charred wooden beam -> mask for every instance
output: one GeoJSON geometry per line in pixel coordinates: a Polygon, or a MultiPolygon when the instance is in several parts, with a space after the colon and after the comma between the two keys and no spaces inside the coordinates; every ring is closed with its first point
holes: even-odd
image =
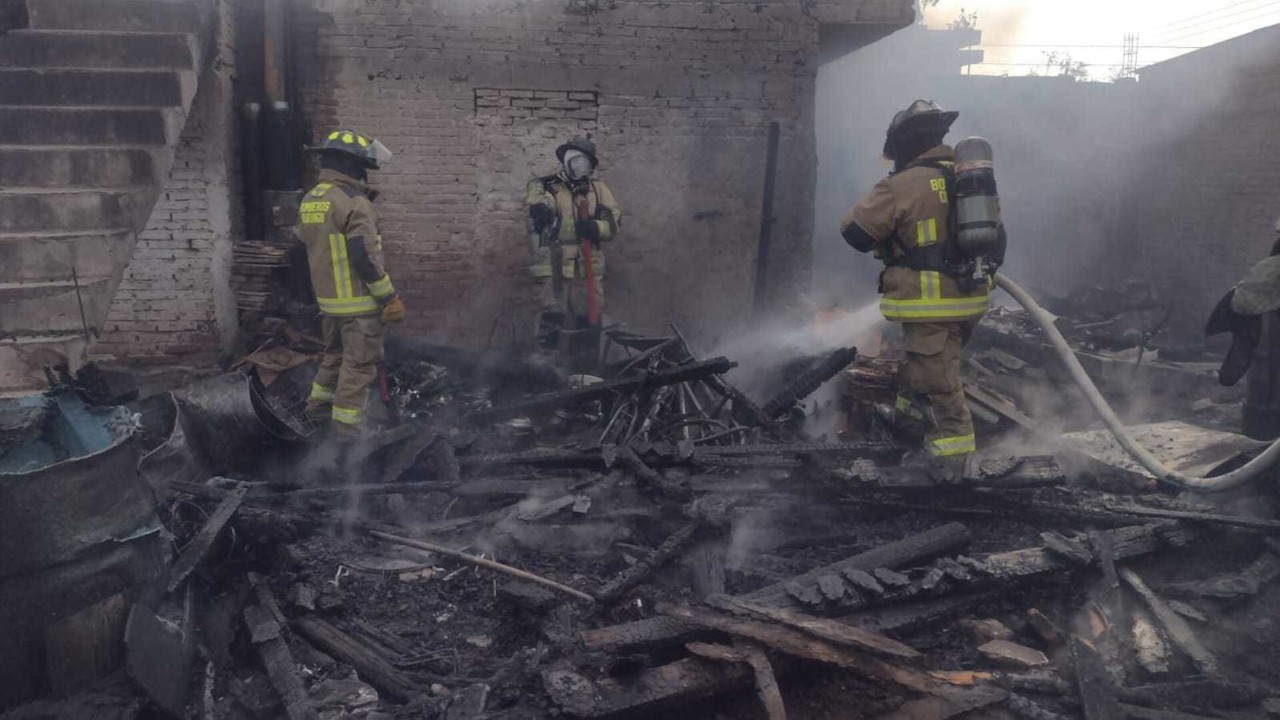
{"type": "Polygon", "coordinates": [[[921,657],[920,653],[908,646],[872,631],[828,619],[814,617],[788,610],[768,607],[740,599],[721,597],[712,599],[711,605],[726,612],[743,613],[799,630],[826,641],[905,659],[913,659],[921,657]]]}
{"type": "MultiPolygon", "coordinates": [[[[922,559],[937,555],[968,543],[971,537],[966,527],[958,523],[950,523],[893,543],[884,545],[836,563],[808,572],[793,579],[773,584],[740,597],[750,603],[773,607],[799,607],[787,592],[787,585],[794,582],[815,583],[820,576],[841,573],[845,568],[867,570],[883,567],[900,567],[922,559]]],[[[655,617],[605,628],[582,632],[583,643],[590,649],[600,649],[612,652],[631,652],[639,648],[650,649],[678,643],[697,628],[692,624],[668,617],[655,617]]]]}
{"type": "Polygon", "coordinates": [[[310,706],[307,693],[283,633],[283,625],[273,600],[266,600],[263,595],[265,589],[259,585],[259,604],[246,607],[243,616],[250,633],[251,643],[256,646],[269,679],[279,695],[287,717],[291,720],[313,720],[317,716],[310,706]]]}
{"type": "Polygon", "coordinates": [[[747,594],[743,598],[754,603],[776,607],[798,607],[787,591],[787,584],[794,583],[804,586],[816,584],[820,577],[834,575],[839,576],[847,570],[872,571],[876,569],[902,567],[914,562],[940,555],[968,544],[972,538],[968,529],[961,523],[949,523],[898,541],[880,546],[860,554],[832,564],[815,569],[784,582],[773,584],[747,594]]]}
{"type": "Polygon", "coordinates": [[[1140,506],[1132,504],[1108,502],[1104,507],[1113,512],[1141,517],[1150,517],[1176,519],[1235,527],[1273,534],[1280,533],[1280,521],[1206,512],[1198,512],[1140,506]]]}
{"type": "MultiPolygon", "coordinates": [[[[929,596],[942,596],[961,590],[973,590],[1034,581],[1044,577],[1071,572],[1083,567],[1063,558],[1043,546],[986,555],[975,561],[976,574],[971,582],[959,582],[952,579],[930,582],[930,575],[901,587],[889,588],[878,599],[864,595],[851,595],[829,606],[829,610],[846,612],[853,611],[875,604],[895,602],[929,596]]],[[[1189,530],[1176,525],[1153,524],[1119,529],[1103,533],[1112,544],[1115,558],[1121,560],[1151,553],[1169,544],[1175,546],[1189,543],[1196,536],[1189,530]]]]}
{"type": "Polygon", "coordinates": [[[764,405],[763,412],[770,417],[775,418],[792,408],[796,402],[809,396],[822,385],[851,364],[857,358],[857,349],[853,347],[836,349],[820,364],[794,380],[764,405]]]}
{"type": "Polygon", "coordinates": [[[914,691],[936,693],[941,691],[941,685],[925,673],[892,664],[863,654],[848,648],[840,648],[800,631],[763,622],[744,620],[706,609],[659,603],[656,610],[663,614],[714,630],[749,639],[792,656],[838,666],[872,678],[894,682],[914,691]]]}
{"type": "Polygon", "coordinates": [[[977,686],[972,688],[956,689],[943,695],[937,695],[907,702],[894,711],[879,717],[878,720],[944,720],[1004,701],[1008,696],[1008,692],[1001,688],[990,686],[977,686]]]}
{"type": "Polygon", "coordinates": [[[212,546],[220,532],[239,508],[248,492],[248,488],[243,485],[230,491],[222,500],[201,529],[180,556],[170,572],[167,587],[168,592],[174,592],[201,562],[212,546]]]}
{"type": "Polygon", "coordinates": [[[649,373],[644,372],[628,377],[534,397],[520,402],[479,411],[468,416],[468,420],[477,423],[493,422],[505,418],[573,406],[584,402],[607,398],[615,394],[628,394],[647,391],[655,388],[723,374],[737,365],[722,356],[713,359],[649,373]]]}
{"type": "Polygon", "coordinates": [[[1186,621],[1166,604],[1163,599],[1156,595],[1135,572],[1127,568],[1119,570],[1121,579],[1135,591],[1145,602],[1155,618],[1164,628],[1170,640],[1190,658],[1192,662],[1200,671],[1212,675],[1218,672],[1218,664],[1216,658],[1200,641],[1186,621]]]}
{"type": "Polygon", "coordinates": [[[1122,720],[1122,715],[1111,679],[1101,655],[1092,647],[1078,637],[1072,636],[1070,640],[1071,655],[1073,660],[1077,687],[1082,703],[1086,720],[1122,720]]]}
{"type": "Polygon", "coordinates": [[[1048,710],[1031,700],[1019,694],[1010,692],[1003,706],[1012,713],[1025,720],[1068,720],[1068,716],[1063,715],[1048,710]]]}
{"type": "Polygon", "coordinates": [[[980,605],[999,599],[1002,593],[998,590],[989,590],[984,592],[971,593],[905,602],[867,610],[837,618],[840,622],[856,625],[875,632],[909,635],[931,626],[954,619],[980,605]]]}
{"type": "Polygon", "coordinates": [[[359,676],[386,697],[398,702],[407,702],[420,692],[408,675],[397,669],[386,659],[376,654],[364,645],[322,619],[314,616],[303,616],[293,620],[291,624],[294,629],[318,648],[355,669],[359,676]]]}
{"type": "Polygon", "coordinates": [[[611,580],[595,593],[596,601],[602,605],[613,603],[642,582],[658,568],[666,564],[692,540],[701,523],[691,522],[683,526],[670,536],[648,556],[625,570],[611,580]]]}
{"type": "Polygon", "coordinates": [[[694,450],[693,459],[702,462],[718,459],[753,456],[757,455],[790,456],[805,458],[825,456],[842,458],[853,457],[879,459],[887,461],[897,461],[907,451],[906,447],[893,442],[868,440],[859,442],[829,443],[816,442],[700,447],[694,450]]]}
{"type": "Polygon", "coordinates": [[[454,558],[544,586],[587,602],[594,602],[594,597],[589,594],[523,570],[481,557],[475,556],[441,545],[376,531],[369,531],[371,536],[390,543],[432,552],[454,558]]]}
{"type": "Polygon", "coordinates": [[[735,643],[736,647],[696,642],[687,644],[687,649],[695,655],[712,660],[748,664],[752,669],[755,676],[757,692],[765,709],[768,720],[786,720],[787,716],[783,701],[773,669],[765,653],[758,645],[742,642],[735,643]]]}
{"type": "Polygon", "coordinates": [[[552,700],[570,717],[603,720],[618,717],[653,717],[661,709],[678,707],[723,693],[745,688],[752,682],[753,672],[743,665],[708,662],[702,659],[690,658],[658,667],[644,670],[624,678],[591,679],[572,669],[554,668],[543,672],[543,684],[552,700]]]}

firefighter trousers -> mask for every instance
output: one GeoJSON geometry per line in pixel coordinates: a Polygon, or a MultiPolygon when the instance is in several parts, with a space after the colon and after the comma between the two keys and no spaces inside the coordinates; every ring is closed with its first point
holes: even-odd
{"type": "MultiPolygon", "coordinates": [[[[559,296],[553,291],[551,279],[539,280],[536,289],[541,310],[537,318],[536,345],[544,351],[557,355],[559,360],[578,371],[585,372],[594,370],[595,358],[599,351],[599,334],[588,323],[587,281],[584,277],[564,278],[559,296]]],[[[604,298],[604,287],[603,278],[594,278],[598,305],[603,318],[604,298]]]]}
{"type": "Polygon", "coordinates": [[[378,367],[383,358],[384,327],[379,316],[342,317],[325,315],[321,318],[324,349],[320,367],[312,386],[310,401],[312,405],[332,404],[332,418],[336,429],[352,429],[360,426],[364,422],[367,390],[377,377],[378,367]]]}
{"type": "Polygon", "coordinates": [[[925,448],[934,457],[963,457],[976,451],[973,421],[965,399],[961,378],[961,357],[963,348],[978,324],[977,320],[970,321],[903,323],[907,358],[901,368],[899,383],[899,409],[922,406],[926,429],[925,448]]]}

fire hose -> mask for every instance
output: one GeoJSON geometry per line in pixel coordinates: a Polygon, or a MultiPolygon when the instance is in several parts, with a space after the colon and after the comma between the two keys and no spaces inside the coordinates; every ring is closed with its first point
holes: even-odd
{"type": "Polygon", "coordinates": [[[1078,360],[1065,339],[1053,323],[1053,317],[1037,304],[1025,290],[1005,275],[996,274],[995,282],[1025,308],[1048,337],[1055,351],[1066,366],[1072,377],[1122,448],[1160,481],[1194,492],[1219,492],[1235,488],[1259,477],[1280,460],[1280,440],[1275,441],[1262,453],[1241,467],[1225,474],[1211,477],[1195,477],[1172,470],[1139,444],[1103,397],[1078,360]]]}

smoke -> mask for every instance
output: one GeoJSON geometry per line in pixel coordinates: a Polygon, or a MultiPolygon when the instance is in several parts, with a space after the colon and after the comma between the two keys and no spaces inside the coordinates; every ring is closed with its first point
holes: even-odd
{"type": "Polygon", "coordinates": [[[850,347],[869,348],[878,347],[878,334],[884,324],[876,301],[870,301],[848,312],[837,306],[814,311],[814,322],[798,326],[792,321],[768,319],[749,332],[723,341],[712,348],[713,354],[725,356],[738,362],[738,367],[729,373],[729,380],[753,398],[763,402],[784,383],[793,380],[795,375],[806,370],[789,367],[793,362],[826,355],[838,349],[850,347]]]}
{"type": "MultiPolygon", "coordinates": [[[[1240,111],[1240,103],[1266,103],[1244,97],[1249,67],[1274,62],[1276,33],[1260,32],[1144,73],[1140,82],[1079,82],[1063,77],[1005,77],[962,75],[954,37],[918,24],[819,68],[817,91],[818,184],[814,244],[814,296],[820,304],[864,302],[875,295],[879,262],[848,247],[839,236],[840,219],[890,170],[879,154],[891,115],[918,98],[930,98],[961,113],[947,141],[980,134],[993,142],[1005,222],[1010,240],[1006,272],[1035,289],[1063,296],[1076,287],[1138,276],[1153,281],[1165,297],[1173,296],[1172,278],[1211,273],[1223,283],[1209,304],[1264,250],[1257,244],[1239,244],[1207,258],[1167,252],[1167,238],[1221,237],[1222,224],[1242,221],[1240,204],[1265,205],[1263,199],[1239,196],[1237,183],[1222,182],[1205,189],[1204,164],[1226,153],[1240,156],[1239,163],[1258,165],[1257,147],[1228,150],[1215,116],[1240,111]]],[[[977,22],[987,44],[1013,44],[1025,39],[1029,2],[985,3],[977,22]]],[[[930,10],[926,19],[935,26],[946,26],[964,3],[948,2],[930,10]]],[[[1238,124],[1260,127],[1265,112],[1242,114],[1238,124]]],[[[1199,325],[1204,297],[1187,300],[1199,325]]],[[[1270,220],[1257,222],[1253,235],[1265,239],[1270,220]]],[[[1224,162],[1220,177],[1240,174],[1224,162]]]]}

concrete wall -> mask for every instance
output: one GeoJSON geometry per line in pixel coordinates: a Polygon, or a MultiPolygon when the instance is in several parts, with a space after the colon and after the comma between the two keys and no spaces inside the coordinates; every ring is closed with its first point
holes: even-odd
{"type": "Polygon", "coordinates": [[[1141,128],[1124,194],[1123,240],[1114,265],[1146,272],[1178,307],[1170,325],[1174,335],[1188,339],[1199,337],[1215,302],[1259,259],[1266,256],[1275,237],[1272,228],[1280,212],[1280,52],[1280,26],[1274,26],[1142,70],[1140,86],[1142,91],[1141,128]]]}
{"type": "Polygon", "coordinates": [[[238,177],[238,139],[233,88],[235,70],[230,12],[224,4],[221,19],[219,54],[203,73],[166,182],[145,229],[139,233],[131,261],[112,300],[103,332],[90,351],[93,360],[149,364],[213,365],[230,347],[238,326],[235,301],[229,284],[233,241],[241,212],[238,177]]]}
{"type": "Polygon", "coordinates": [[[574,134],[590,134],[602,150],[600,176],[611,184],[626,212],[621,239],[609,252],[608,313],[639,330],[658,330],[674,320],[705,341],[750,317],[769,123],[779,122],[782,136],[770,283],[778,303],[790,301],[809,275],[815,156],[813,111],[820,28],[866,24],[888,31],[911,21],[909,0],[709,2],[689,0],[655,3],[632,0],[402,0],[298,0],[295,68],[313,135],[336,125],[353,125],[383,140],[398,156],[377,178],[390,271],[411,309],[406,330],[473,347],[526,343],[532,314],[522,190],[528,178],[555,170],[555,145],[574,134]]]}

